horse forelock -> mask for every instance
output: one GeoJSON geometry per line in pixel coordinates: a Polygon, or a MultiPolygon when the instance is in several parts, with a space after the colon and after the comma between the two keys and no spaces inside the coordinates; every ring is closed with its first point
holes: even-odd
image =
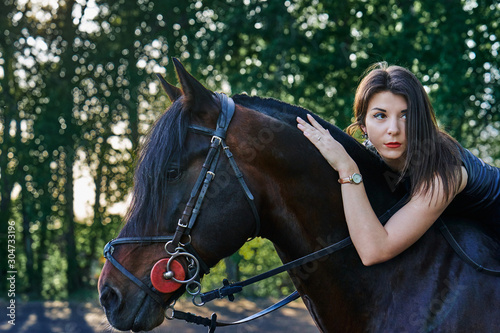
{"type": "Polygon", "coordinates": [[[188,125],[188,112],[185,112],[185,107],[182,99],[174,102],[170,107],[154,124],[149,130],[139,151],[134,177],[134,186],[131,203],[125,219],[127,223],[122,232],[127,236],[135,236],[142,235],[146,232],[156,235],[164,218],[167,184],[167,172],[173,167],[180,167],[184,149],[184,142],[188,125]]]}

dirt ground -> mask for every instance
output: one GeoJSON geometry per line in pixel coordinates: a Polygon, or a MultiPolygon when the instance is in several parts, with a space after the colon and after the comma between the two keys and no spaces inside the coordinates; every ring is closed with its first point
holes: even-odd
{"type": "MultiPolygon", "coordinates": [[[[15,326],[8,323],[7,310],[7,303],[0,301],[2,312],[0,319],[0,332],[23,333],[104,333],[120,332],[110,327],[102,310],[97,302],[78,303],[54,301],[46,302],[32,302],[24,303],[17,301],[16,310],[15,326]]],[[[229,327],[218,328],[215,332],[224,333],[243,333],[258,332],[317,333],[318,331],[301,300],[297,300],[287,306],[268,315],[245,324],[229,327]]],[[[195,307],[189,300],[181,300],[175,307],[180,310],[209,317],[214,311],[218,315],[218,319],[226,321],[235,321],[259,311],[272,304],[273,300],[259,300],[255,301],[239,300],[231,302],[225,299],[215,301],[203,307],[195,307]]],[[[175,332],[194,333],[207,332],[207,328],[177,320],[166,321],[152,332],[157,333],[175,332]]]]}

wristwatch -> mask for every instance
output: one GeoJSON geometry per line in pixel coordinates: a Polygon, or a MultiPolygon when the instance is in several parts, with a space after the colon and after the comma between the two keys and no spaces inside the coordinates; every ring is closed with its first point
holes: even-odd
{"type": "Polygon", "coordinates": [[[359,173],[355,173],[350,176],[346,178],[340,178],[338,181],[339,183],[344,184],[360,184],[362,181],[363,180],[361,175],[359,173]]]}

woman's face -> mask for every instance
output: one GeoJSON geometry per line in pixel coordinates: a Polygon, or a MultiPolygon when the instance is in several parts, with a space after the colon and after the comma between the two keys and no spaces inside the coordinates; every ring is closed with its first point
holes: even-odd
{"type": "Polygon", "coordinates": [[[365,126],[361,126],[363,130],[368,136],[369,139],[382,158],[392,169],[400,171],[404,167],[407,144],[406,133],[406,120],[407,104],[406,100],[403,96],[394,94],[389,91],[385,91],[376,94],[370,99],[365,120],[365,126]]]}

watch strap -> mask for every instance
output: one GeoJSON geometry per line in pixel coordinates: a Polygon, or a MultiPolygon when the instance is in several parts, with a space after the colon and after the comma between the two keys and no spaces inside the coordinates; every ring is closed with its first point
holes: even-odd
{"type": "Polygon", "coordinates": [[[362,176],[358,173],[353,173],[351,176],[344,178],[337,179],[340,184],[358,184],[362,182],[362,176]],[[358,180],[360,181],[355,181],[354,179],[355,177],[360,179],[358,180]]]}
{"type": "Polygon", "coordinates": [[[345,177],[347,178],[342,178],[338,179],[338,182],[341,184],[347,184],[351,183],[351,179],[353,178],[350,177],[345,177]]]}

